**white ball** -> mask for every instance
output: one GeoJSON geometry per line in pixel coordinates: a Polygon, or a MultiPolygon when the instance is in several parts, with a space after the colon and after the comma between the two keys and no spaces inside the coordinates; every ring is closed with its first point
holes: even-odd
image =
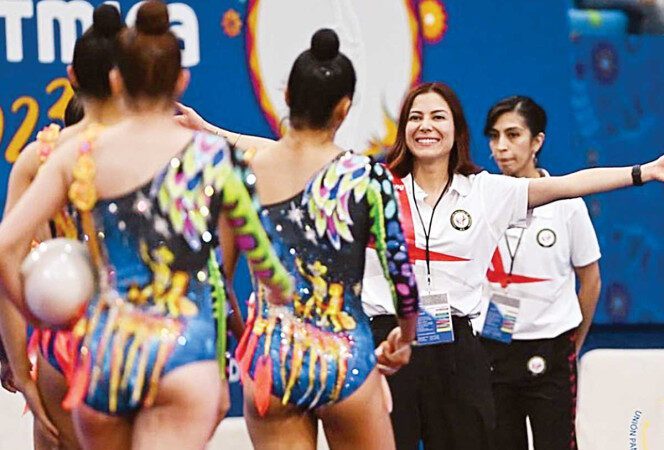
{"type": "Polygon", "coordinates": [[[34,316],[49,326],[56,327],[69,326],[80,314],[84,306],[92,297],[95,291],[95,277],[86,245],[73,239],[61,238],[55,238],[41,243],[31,251],[22,263],[21,270],[24,280],[24,295],[27,307],[34,316]]]}

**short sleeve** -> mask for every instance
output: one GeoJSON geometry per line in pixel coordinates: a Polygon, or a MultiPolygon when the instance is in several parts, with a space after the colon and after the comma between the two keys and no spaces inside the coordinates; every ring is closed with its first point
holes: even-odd
{"type": "Polygon", "coordinates": [[[572,265],[575,267],[581,267],[586,266],[599,260],[601,256],[598,240],[586,206],[583,200],[579,198],[569,201],[573,206],[572,214],[568,221],[570,241],[570,252],[572,265]]]}
{"type": "Polygon", "coordinates": [[[476,176],[476,182],[479,186],[485,216],[495,238],[500,238],[509,227],[525,227],[528,216],[528,179],[510,177],[502,175],[496,175],[483,172],[476,176]]]}

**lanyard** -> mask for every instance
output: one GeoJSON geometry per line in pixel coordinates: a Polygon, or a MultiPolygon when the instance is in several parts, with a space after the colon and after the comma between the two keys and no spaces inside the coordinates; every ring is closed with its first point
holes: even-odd
{"type": "Polygon", "coordinates": [[[428,230],[425,225],[415,196],[415,188],[414,177],[411,173],[411,180],[413,201],[419,218],[422,225],[425,238],[425,257],[427,269],[427,281],[429,286],[431,286],[430,256],[430,251],[429,244],[432,225],[436,208],[449,188],[452,177],[449,177],[444,189],[439,196],[432,209],[428,230]]]}
{"type": "Polygon", "coordinates": [[[509,277],[512,276],[516,255],[518,251],[521,244],[525,229],[521,227],[520,234],[513,253],[509,243],[509,237],[505,235],[505,241],[508,251],[510,258],[510,262],[509,277]]]}

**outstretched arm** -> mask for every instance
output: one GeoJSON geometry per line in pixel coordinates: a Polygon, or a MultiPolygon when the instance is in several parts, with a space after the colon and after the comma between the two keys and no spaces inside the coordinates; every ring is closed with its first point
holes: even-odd
{"type": "MultiPolygon", "coordinates": [[[[579,197],[612,190],[633,185],[632,174],[632,167],[618,167],[616,168],[595,168],[583,170],[562,176],[537,178],[529,181],[528,202],[529,209],[561,199],[579,197]]],[[[664,181],[664,155],[658,159],[641,166],[641,178],[644,184],[650,181],[664,181]]]]}
{"type": "Polygon", "coordinates": [[[176,103],[177,109],[182,113],[175,116],[176,122],[182,126],[195,130],[207,131],[218,136],[221,136],[227,139],[229,143],[243,151],[251,149],[258,149],[267,147],[272,145],[276,142],[272,139],[236,133],[226,130],[211,124],[204,119],[192,108],[180,103],[176,103]]]}
{"type": "Polygon", "coordinates": [[[391,331],[386,341],[382,342],[377,350],[379,368],[385,374],[390,374],[409,361],[411,352],[409,347],[416,337],[419,296],[414,274],[409,259],[405,240],[399,219],[398,198],[392,182],[391,174],[381,164],[372,164],[372,179],[367,193],[372,221],[372,233],[375,240],[375,247],[389,283],[398,317],[399,327],[391,331]]]}
{"type": "MultiPolygon", "coordinates": [[[[290,275],[281,263],[276,254],[259,218],[252,199],[240,177],[229,165],[222,193],[222,207],[231,229],[235,237],[235,244],[238,250],[246,254],[247,260],[253,274],[261,283],[270,289],[271,293],[270,300],[281,303],[290,301],[293,287],[290,275]]],[[[224,217],[220,217],[219,229],[224,230],[224,217]]],[[[220,243],[228,240],[228,236],[220,236],[220,243]]]]}

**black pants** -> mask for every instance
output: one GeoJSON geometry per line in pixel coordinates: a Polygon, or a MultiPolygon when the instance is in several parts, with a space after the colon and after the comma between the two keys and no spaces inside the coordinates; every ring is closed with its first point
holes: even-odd
{"type": "MultiPolygon", "coordinates": [[[[490,441],[495,421],[488,360],[479,340],[474,334],[469,319],[453,317],[455,343],[414,347],[410,363],[388,378],[393,401],[393,410],[391,416],[398,450],[417,450],[419,440],[423,441],[425,450],[485,450],[493,448],[490,441]]],[[[374,339],[377,346],[397,324],[394,316],[379,316],[372,318],[371,323],[374,339]]]]}
{"type": "Polygon", "coordinates": [[[527,450],[526,416],[530,418],[535,450],[568,450],[577,448],[575,429],[576,395],[576,358],[574,333],[570,331],[552,339],[526,340],[515,340],[510,345],[483,338],[483,343],[491,360],[492,372],[492,383],[497,415],[496,442],[498,450],[527,450]]]}

